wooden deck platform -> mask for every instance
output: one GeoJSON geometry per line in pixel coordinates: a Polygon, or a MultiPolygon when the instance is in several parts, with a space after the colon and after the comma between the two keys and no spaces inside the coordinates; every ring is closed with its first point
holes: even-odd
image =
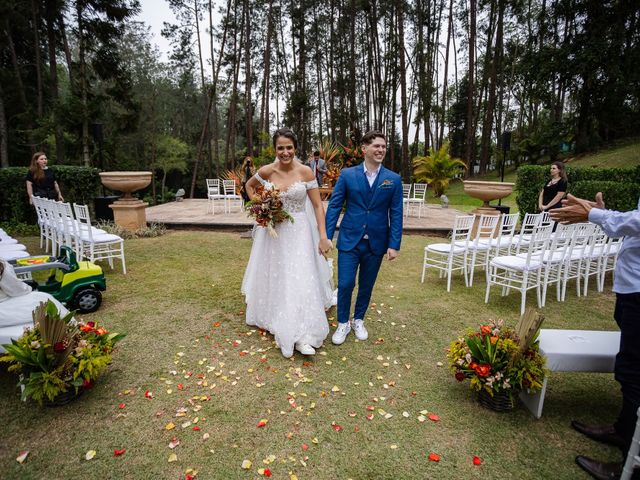
{"type": "MultiPolygon", "coordinates": [[[[180,202],[171,202],[147,208],[146,213],[147,222],[156,222],[165,224],[169,228],[226,230],[242,231],[252,226],[253,222],[248,218],[244,212],[235,207],[233,213],[224,213],[223,201],[216,201],[215,208],[215,214],[211,213],[211,209],[207,199],[186,199],[180,202]]],[[[415,216],[405,216],[404,223],[404,233],[444,235],[449,233],[453,227],[455,216],[464,213],[453,208],[444,208],[434,205],[425,205],[422,211],[422,219],[415,216]]]]}

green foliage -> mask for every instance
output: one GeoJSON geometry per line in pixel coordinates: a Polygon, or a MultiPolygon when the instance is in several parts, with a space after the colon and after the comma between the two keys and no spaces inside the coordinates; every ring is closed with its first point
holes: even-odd
{"type": "Polygon", "coordinates": [[[99,221],[96,226],[99,228],[103,229],[108,233],[114,234],[126,239],[139,238],[151,238],[161,236],[168,232],[165,225],[161,223],[157,223],[153,222],[148,224],[147,226],[134,231],[128,230],[110,221],[99,221]]]}
{"type": "Polygon", "coordinates": [[[449,144],[446,142],[437,150],[430,148],[428,157],[418,156],[413,159],[414,173],[417,182],[421,182],[430,184],[436,197],[442,195],[448,187],[451,180],[466,167],[465,163],[460,159],[452,158],[449,153],[449,144]]]}
{"type": "MultiPolygon", "coordinates": [[[[0,169],[0,220],[21,223],[35,224],[36,220],[35,210],[29,204],[26,189],[26,176],[28,171],[28,167],[9,167],[0,169]]],[[[91,204],[101,182],[98,174],[99,170],[94,168],[75,166],[65,166],[60,165],[49,167],[54,171],[63,196],[65,201],[78,203],[91,204]]]]}
{"type": "Polygon", "coordinates": [[[8,235],[13,236],[39,236],[39,227],[35,224],[30,224],[14,221],[16,220],[10,220],[12,221],[0,222],[0,226],[8,235]]]}
{"type": "Polygon", "coordinates": [[[602,192],[606,208],[619,211],[627,211],[636,209],[638,204],[638,198],[640,198],[640,184],[636,183],[624,183],[608,181],[585,180],[576,182],[572,185],[570,190],[573,195],[579,198],[593,199],[598,192],[602,192]]]}
{"type": "MultiPolygon", "coordinates": [[[[600,186],[603,190],[605,202],[608,208],[614,208],[624,211],[636,208],[640,189],[640,165],[633,168],[577,168],[567,167],[566,171],[568,179],[568,192],[582,198],[592,199],[600,186]]],[[[537,202],[539,194],[549,177],[549,166],[522,166],[517,171],[516,189],[517,193],[517,203],[521,215],[537,211],[537,202]]]]}

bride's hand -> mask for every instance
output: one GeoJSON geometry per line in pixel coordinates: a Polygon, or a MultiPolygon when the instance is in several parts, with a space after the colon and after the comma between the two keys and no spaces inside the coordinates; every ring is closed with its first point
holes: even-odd
{"type": "Polygon", "coordinates": [[[318,246],[318,250],[320,254],[324,256],[326,258],[327,254],[333,249],[333,245],[331,241],[330,240],[325,238],[326,239],[320,239],[318,246]]]}

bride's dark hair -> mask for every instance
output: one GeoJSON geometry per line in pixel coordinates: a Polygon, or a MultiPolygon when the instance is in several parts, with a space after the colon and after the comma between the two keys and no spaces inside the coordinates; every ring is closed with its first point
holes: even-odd
{"type": "Polygon", "coordinates": [[[297,137],[294,132],[290,129],[286,127],[277,130],[273,135],[273,147],[275,148],[278,137],[284,137],[290,139],[293,143],[295,149],[297,149],[298,143],[297,137]]]}

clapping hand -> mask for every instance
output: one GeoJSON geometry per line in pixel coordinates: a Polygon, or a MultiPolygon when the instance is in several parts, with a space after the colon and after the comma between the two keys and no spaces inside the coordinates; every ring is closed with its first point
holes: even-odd
{"type": "Polygon", "coordinates": [[[568,194],[566,199],[562,201],[563,207],[558,209],[554,209],[549,212],[551,218],[555,221],[565,224],[570,224],[588,221],[589,212],[593,208],[604,209],[604,200],[601,192],[598,192],[595,198],[595,202],[590,201],[578,198],[570,194],[568,194]]]}

